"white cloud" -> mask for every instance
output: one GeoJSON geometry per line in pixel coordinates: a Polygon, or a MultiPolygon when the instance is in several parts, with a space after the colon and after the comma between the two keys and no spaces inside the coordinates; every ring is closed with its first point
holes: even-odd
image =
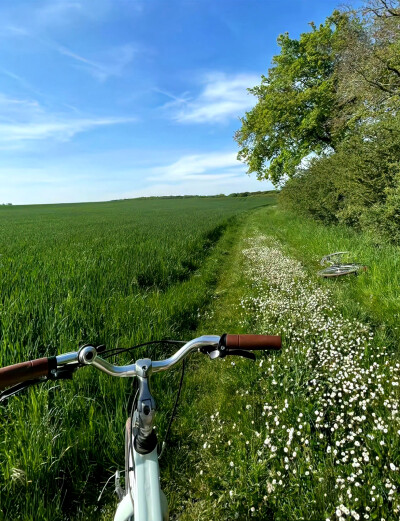
{"type": "Polygon", "coordinates": [[[48,2],[38,7],[36,12],[38,20],[42,22],[47,24],[51,23],[64,22],[65,24],[66,17],[77,14],[80,15],[84,12],[82,3],[81,2],[66,0],[51,0],[51,2],[48,2]]]}
{"type": "MultiPolygon", "coordinates": [[[[56,52],[73,61],[75,66],[85,71],[100,81],[104,81],[113,76],[120,77],[131,62],[138,51],[136,47],[130,42],[122,45],[112,46],[100,49],[96,52],[94,57],[88,57],[64,45],[59,44],[58,42],[50,38],[44,36],[37,30],[27,29],[21,26],[7,25],[4,29],[7,33],[15,37],[28,39],[37,44],[48,49],[49,51],[56,52]]],[[[21,83],[26,81],[20,77],[4,68],[0,68],[0,72],[9,76],[21,83]]],[[[52,6],[58,9],[57,5],[64,6],[62,2],[57,3],[59,4],[52,6]]]]}
{"type": "Polygon", "coordinates": [[[45,171],[39,167],[30,167],[20,168],[9,166],[8,167],[0,166],[0,183],[2,183],[2,193],[7,188],[19,189],[25,186],[37,185],[38,186],[58,184],[64,183],[68,180],[68,176],[60,177],[45,171]]]}
{"type": "Polygon", "coordinates": [[[16,144],[22,144],[34,140],[42,140],[51,139],[61,141],[65,141],[69,140],[76,134],[87,131],[97,127],[113,125],[133,122],[135,118],[118,118],[74,117],[67,113],[49,113],[35,100],[11,98],[0,93],[0,150],[9,147],[14,149],[16,144]]]}
{"type": "Polygon", "coordinates": [[[235,176],[242,173],[244,169],[243,164],[236,159],[236,153],[232,152],[224,152],[220,153],[212,153],[183,156],[172,164],[151,168],[149,179],[154,180],[165,180],[171,182],[193,179],[202,180],[208,180],[225,178],[235,176]]]}
{"type": "Polygon", "coordinates": [[[15,97],[10,97],[0,93],[0,121],[8,122],[15,121],[21,121],[25,122],[30,119],[38,117],[41,113],[40,105],[36,100],[28,99],[22,99],[15,97]]]}
{"type": "Polygon", "coordinates": [[[148,154],[145,162],[139,162],[130,149],[110,152],[99,152],[80,155],[57,156],[52,158],[42,157],[33,157],[29,162],[9,160],[0,154],[0,202],[11,202],[15,204],[70,202],[119,199],[159,195],[211,195],[221,193],[268,190],[272,188],[271,182],[259,181],[253,176],[246,175],[243,166],[235,160],[234,153],[224,151],[193,155],[184,155],[175,161],[166,160],[164,165],[148,164],[148,154]]]}
{"type": "Polygon", "coordinates": [[[30,32],[25,28],[21,26],[17,25],[9,24],[2,27],[2,31],[5,36],[8,37],[11,35],[17,36],[21,36],[25,37],[26,36],[30,36],[30,32]]]}
{"type": "Polygon", "coordinates": [[[246,90],[261,82],[258,76],[251,74],[228,75],[223,73],[213,73],[206,76],[202,82],[203,89],[195,99],[188,99],[187,96],[179,96],[175,101],[167,103],[164,107],[169,110],[173,110],[173,119],[181,123],[223,123],[241,116],[255,104],[255,98],[246,90]]]}
{"type": "Polygon", "coordinates": [[[96,0],[96,5],[94,2],[66,0],[49,0],[41,1],[37,0],[27,7],[20,11],[20,15],[26,23],[28,15],[30,20],[29,26],[42,32],[47,29],[51,30],[55,28],[68,26],[72,28],[78,24],[88,21],[105,19],[111,7],[108,0],[96,0]]]}
{"type": "Polygon", "coordinates": [[[31,7],[33,14],[38,25],[45,26],[64,25],[68,24],[72,25],[83,20],[94,21],[102,21],[108,19],[113,11],[122,12],[127,15],[133,13],[141,13],[149,0],[55,0],[37,0],[31,4],[38,4],[31,7]]]}
{"type": "Polygon", "coordinates": [[[20,76],[4,68],[0,67],[0,73],[5,75],[21,84],[25,86],[26,84],[25,80],[20,76]]]}
{"type": "Polygon", "coordinates": [[[190,155],[185,155],[173,162],[166,165],[156,166],[141,170],[141,180],[148,185],[119,195],[115,194],[112,198],[123,198],[147,196],[172,195],[211,195],[219,193],[228,194],[234,192],[270,190],[274,187],[267,181],[259,181],[254,177],[246,176],[246,167],[236,159],[236,153],[227,151],[190,155]]]}
{"type": "Polygon", "coordinates": [[[207,180],[207,182],[200,180],[183,180],[173,185],[166,183],[161,183],[149,184],[147,187],[139,188],[124,192],[121,191],[110,194],[110,199],[123,199],[141,197],[158,196],[191,195],[205,195],[228,194],[236,192],[243,192],[248,191],[252,192],[270,190],[274,188],[269,181],[258,181],[255,177],[251,177],[244,175],[223,179],[207,180]]]}
{"type": "Polygon", "coordinates": [[[4,143],[18,141],[54,139],[62,141],[66,141],[72,138],[75,134],[87,131],[96,127],[114,125],[133,121],[125,118],[115,118],[103,119],[95,118],[89,119],[74,119],[54,121],[35,122],[27,124],[0,123],[0,143],[4,143]]]}

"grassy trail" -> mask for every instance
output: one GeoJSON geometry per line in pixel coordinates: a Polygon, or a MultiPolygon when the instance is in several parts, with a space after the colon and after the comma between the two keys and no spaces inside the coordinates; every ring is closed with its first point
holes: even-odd
{"type": "MultiPolygon", "coordinates": [[[[170,504],[172,521],[248,520],[307,521],[362,519],[395,520],[399,515],[400,464],[399,373],[397,322],[400,304],[397,288],[399,248],[387,247],[376,248],[372,239],[341,228],[326,228],[271,207],[256,209],[250,204],[247,212],[235,217],[212,242],[198,269],[185,267],[184,277],[175,273],[176,258],[167,266],[171,273],[171,284],[166,288],[145,288],[141,296],[120,286],[126,277],[111,282],[118,291],[108,305],[116,312],[107,315],[100,341],[112,342],[116,324],[121,328],[120,345],[156,337],[184,335],[187,339],[203,333],[259,333],[282,334],[284,341],[281,355],[258,354],[256,363],[240,359],[209,360],[196,355],[189,360],[178,415],[172,429],[169,446],[161,462],[162,483],[170,504]],[[354,251],[371,269],[363,276],[331,281],[317,279],[318,259],[328,252],[346,249],[354,251]],[[132,332],[132,317],[143,317],[143,327],[132,332]]],[[[105,482],[123,461],[123,427],[132,390],[128,384],[88,371],[81,371],[74,382],[64,382],[55,390],[44,387],[13,400],[0,419],[3,445],[0,454],[0,519],[43,520],[110,520],[116,502],[110,486],[97,504],[98,480],[105,482]]],[[[153,391],[161,410],[157,422],[162,439],[179,379],[179,371],[153,377],[153,391]]],[[[54,329],[48,328],[49,344],[55,345],[52,335],[66,345],[77,344],[79,336],[67,339],[71,327],[54,321],[54,329]]],[[[25,315],[20,309],[9,323],[15,329],[25,315]]],[[[77,282],[74,298],[86,303],[87,296],[80,294],[77,282]]],[[[199,262],[197,249],[192,249],[190,263],[199,262]]],[[[139,280],[144,284],[147,263],[143,265],[139,280]]],[[[101,257],[105,261],[95,268],[102,272],[110,259],[101,257]]],[[[115,229],[119,229],[119,212],[115,212],[115,229]]],[[[16,355],[4,349],[1,355],[11,357],[16,355]]],[[[92,323],[89,331],[98,331],[97,322],[92,323]]],[[[78,319],[87,324],[87,311],[78,319]]],[[[63,305],[72,305],[69,294],[63,305]]],[[[12,337],[2,339],[13,346],[12,337]]],[[[182,238],[188,225],[182,224],[182,238]]],[[[82,322],[76,321],[78,333],[82,322]]]]}
{"type": "Polygon", "coordinates": [[[164,486],[171,502],[172,518],[183,521],[196,520],[328,520],[366,519],[393,520],[399,517],[400,418],[398,413],[400,368],[393,317],[374,304],[380,301],[398,311],[393,302],[386,304],[384,295],[393,288],[383,283],[386,275],[373,266],[364,279],[355,277],[336,281],[319,280],[316,276],[317,258],[330,251],[348,248],[375,259],[381,271],[386,265],[391,269],[388,251],[374,252],[369,239],[341,229],[321,227],[315,223],[302,221],[269,207],[250,214],[231,244],[230,253],[216,292],[215,303],[203,318],[199,333],[281,333],[284,341],[281,355],[259,355],[256,364],[240,359],[191,361],[177,421],[173,430],[173,445],[164,466],[164,486]],[[365,298],[365,288],[370,288],[376,300],[365,298]]]}

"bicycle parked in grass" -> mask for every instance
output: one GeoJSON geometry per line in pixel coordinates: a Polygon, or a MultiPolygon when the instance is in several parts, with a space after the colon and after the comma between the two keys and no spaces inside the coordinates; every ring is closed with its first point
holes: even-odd
{"type": "MultiPolygon", "coordinates": [[[[183,364],[186,356],[195,351],[209,355],[210,359],[223,358],[227,356],[239,356],[255,360],[254,350],[280,350],[282,339],[278,336],[254,335],[231,335],[225,334],[221,336],[211,335],[202,336],[186,343],[174,354],[165,360],[153,361],[149,358],[139,359],[133,364],[121,366],[112,365],[106,359],[142,346],[159,342],[151,342],[130,348],[105,351],[103,347],[84,346],[77,351],[48,358],[43,358],[13,365],[0,369],[0,390],[7,389],[0,394],[0,401],[8,398],[25,388],[45,381],[70,378],[78,368],[90,365],[112,376],[121,377],[137,377],[138,384],[137,399],[133,402],[131,414],[126,423],[125,430],[125,489],[121,487],[118,470],[116,474],[116,491],[120,499],[113,521],[167,521],[169,517],[166,497],[160,487],[158,443],[154,425],[156,405],[150,390],[150,378],[152,374],[169,369],[179,362],[183,364]]],[[[173,413],[167,429],[167,434],[171,424],[173,413]]],[[[180,392],[183,374],[183,369],[178,396],[180,392]]],[[[181,343],[174,341],[168,341],[174,343],[181,343]]]]}
{"type": "Polygon", "coordinates": [[[343,257],[349,256],[350,252],[345,251],[339,252],[332,253],[323,257],[320,262],[321,265],[329,265],[318,272],[318,275],[327,278],[342,276],[352,274],[357,275],[361,271],[366,271],[367,267],[364,265],[352,262],[343,262],[343,257]]]}

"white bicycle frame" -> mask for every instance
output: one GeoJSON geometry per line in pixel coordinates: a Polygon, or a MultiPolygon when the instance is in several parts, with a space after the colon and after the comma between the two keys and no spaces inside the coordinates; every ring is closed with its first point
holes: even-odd
{"type": "Polygon", "coordinates": [[[169,517],[168,512],[168,507],[166,498],[160,487],[160,479],[157,447],[150,454],[140,455],[133,447],[133,462],[132,459],[132,454],[129,454],[129,467],[128,476],[125,477],[126,483],[126,488],[130,490],[124,497],[118,506],[114,519],[114,521],[127,521],[132,518],[139,521],[143,520],[152,521],[168,521],[169,517]]]}

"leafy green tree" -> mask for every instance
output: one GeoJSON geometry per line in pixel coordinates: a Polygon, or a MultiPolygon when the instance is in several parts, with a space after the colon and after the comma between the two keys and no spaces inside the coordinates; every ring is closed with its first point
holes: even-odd
{"type": "Polygon", "coordinates": [[[400,241],[400,0],[369,0],[360,11],[336,12],[317,28],[313,23],[309,32],[302,34],[298,40],[291,39],[288,34],[280,35],[278,42],[282,50],[273,60],[273,66],[259,86],[249,90],[258,97],[257,105],[242,118],[242,127],[235,135],[240,147],[239,158],[248,163],[249,172],[256,172],[259,178],[268,178],[277,184],[284,179],[285,185],[280,194],[281,204],[325,222],[346,224],[364,230],[372,231],[378,240],[400,241]]]}
{"type": "Polygon", "coordinates": [[[396,0],[370,0],[367,5],[362,11],[362,16],[355,12],[349,14],[349,21],[337,65],[338,91],[338,99],[342,101],[351,102],[351,110],[347,115],[348,120],[356,124],[372,117],[376,119],[381,113],[385,118],[389,111],[397,115],[400,98],[400,2],[396,0]]]}
{"type": "Polygon", "coordinates": [[[338,109],[336,95],[335,60],[342,41],[342,33],[347,26],[347,14],[336,12],[318,27],[311,23],[311,32],[303,33],[298,40],[290,38],[288,33],[279,36],[278,43],[281,48],[281,53],[273,58],[273,66],[269,71],[267,76],[262,76],[261,85],[248,90],[258,98],[257,104],[241,120],[242,126],[234,136],[240,147],[238,158],[248,164],[248,173],[256,172],[259,179],[265,178],[277,183],[286,176],[292,176],[303,159],[311,153],[319,153],[334,149],[340,138],[341,130],[333,125],[334,116],[338,109]]]}

